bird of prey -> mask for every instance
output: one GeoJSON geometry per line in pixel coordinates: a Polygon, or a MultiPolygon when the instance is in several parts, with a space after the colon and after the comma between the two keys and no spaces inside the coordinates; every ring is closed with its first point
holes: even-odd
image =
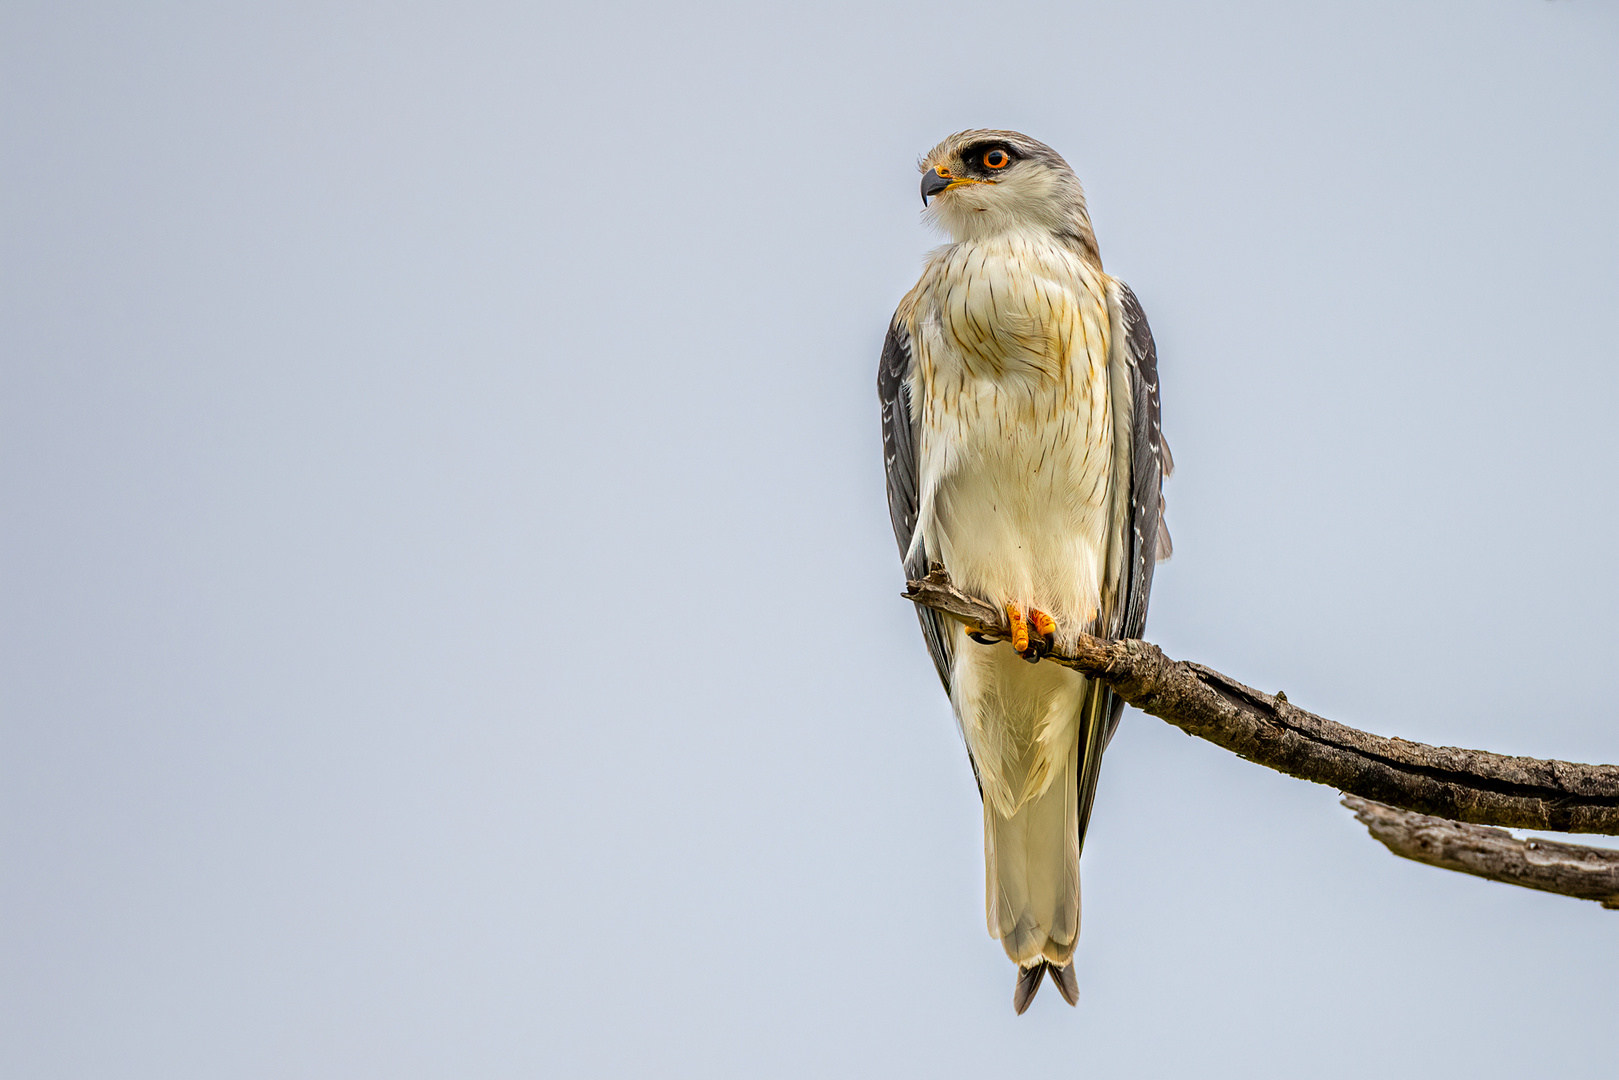
{"type": "Polygon", "coordinates": [[[942,564],[957,587],[1004,608],[1014,640],[1001,644],[975,644],[963,625],[919,606],[921,629],[964,736],[983,804],[988,929],[1018,966],[1012,1004],[1022,1014],[1048,973],[1070,1005],[1078,1000],[1073,958],[1080,926],[1079,857],[1096,790],[1102,753],[1119,721],[1123,703],[1106,687],[1062,666],[1034,662],[1054,646],[1073,645],[1079,631],[1110,638],[1142,636],[1155,563],[1169,554],[1160,483],[1173,464],[1160,432],[1157,363],[1151,331],[1133,291],[1104,272],[1080,182],[1064,159],[1047,145],[1012,130],[970,130],[948,137],[921,160],[924,215],[953,241],[929,254],[920,282],[901,300],[883,343],[878,376],[889,506],[906,573],[913,580],[942,564]]]}

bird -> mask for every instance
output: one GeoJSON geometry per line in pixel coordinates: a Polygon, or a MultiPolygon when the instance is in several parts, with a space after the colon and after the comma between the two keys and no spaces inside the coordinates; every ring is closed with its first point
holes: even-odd
{"type": "Polygon", "coordinates": [[[1021,1015],[1048,976],[1070,1006],[1079,998],[1073,959],[1080,928],[1079,858],[1096,793],[1102,755],[1121,718],[1123,701],[1102,683],[1039,657],[1075,643],[1080,632],[1115,639],[1142,636],[1155,565],[1171,553],[1161,488],[1174,463],[1161,431],[1156,349],[1143,309],[1128,285],[1104,272],[1082,185],[1070,165],[1052,147],[1013,130],[974,129],[949,136],[920,159],[923,216],[951,239],[928,255],[920,279],[898,304],[881,349],[878,379],[888,503],[906,577],[914,580],[941,566],[956,586],[1005,610],[1012,640],[993,644],[971,637],[966,626],[918,604],[922,633],[965,742],[983,807],[987,927],[1017,967],[1012,1006],[1021,1015]]]}

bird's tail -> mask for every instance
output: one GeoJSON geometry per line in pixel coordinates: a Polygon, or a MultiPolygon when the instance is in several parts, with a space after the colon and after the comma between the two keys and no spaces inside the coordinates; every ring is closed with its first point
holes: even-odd
{"type": "Polygon", "coordinates": [[[984,801],[986,852],[987,913],[990,933],[1001,940],[1007,955],[1019,965],[1013,1007],[1023,1013],[1048,973],[1066,1001],[1076,1004],[1078,991],[1072,960],[1080,929],[1080,852],[1093,798],[1111,701],[1105,687],[1093,681],[1084,699],[1078,735],[1061,769],[1041,795],[1023,803],[1005,817],[990,799],[984,801]]]}
{"type": "Polygon", "coordinates": [[[990,934],[1000,939],[1007,955],[1024,969],[1019,983],[1029,982],[1031,997],[1047,962],[1066,964],[1074,952],[1080,926],[1079,843],[1077,820],[1076,745],[1043,794],[1022,803],[1006,817],[991,799],[984,800],[987,909],[990,934]]]}
{"type": "Polygon", "coordinates": [[[1042,958],[1029,967],[1019,967],[1017,980],[1015,985],[1013,1002],[1016,1013],[1021,1015],[1032,1001],[1044,977],[1049,974],[1053,983],[1068,1004],[1077,1005],[1079,991],[1072,959],[1060,967],[1042,958]]]}

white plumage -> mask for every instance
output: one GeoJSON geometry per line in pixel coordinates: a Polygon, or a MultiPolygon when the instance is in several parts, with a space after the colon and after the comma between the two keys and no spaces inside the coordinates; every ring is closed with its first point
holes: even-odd
{"type": "MultiPolygon", "coordinates": [[[[889,339],[904,368],[893,371],[885,416],[892,504],[908,570],[940,562],[958,587],[998,604],[1051,616],[1059,643],[1083,632],[1119,636],[1143,560],[1149,584],[1153,552],[1140,550],[1136,474],[1147,455],[1136,450],[1145,414],[1134,402],[1145,373],[1131,349],[1134,297],[1102,271],[1077,179],[1052,150],[1014,132],[966,132],[942,143],[924,161],[924,194],[937,193],[932,212],[956,241],[932,254],[918,284],[901,304],[889,339]],[[895,477],[909,456],[910,477],[895,477]]],[[[1009,646],[976,645],[960,625],[923,620],[978,777],[984,806],[988,930],[1021,967],[1016,1003],[1022,1012],[1048,965],[1066,998],[1077,993],[1071,962],[1080,929],[1079,855],[1099,758],[1117,711],[1110,694],[1065,667],[1028,662],[1009,646]]],[[[1156,374],[1151,372],[1153,497],[1151,538],[1157,538],[1156,374]]]]}

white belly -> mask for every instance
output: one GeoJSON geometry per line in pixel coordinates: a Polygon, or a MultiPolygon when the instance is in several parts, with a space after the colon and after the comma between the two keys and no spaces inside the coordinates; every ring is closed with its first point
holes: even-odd
{"type": "MultiPolygon", "coordinates": [[[[956,273],[946,264],[932,292],[947,299],[919,313],[924,361],[919,370],[921,507],[918,538],[930,560],[942,563],[960,588],[998,604],[1013,602],[1051,614],[1061,639],[1102,629],[1098,619],[1112,592],[1108,568],[1118,566],[1118,540],[1109,534],[1117,482],[1108,361],[1108,321],[1099,283],[1016,250],[1006,261],[976,251],[956,273]]],[[[1076,745],[1086,680],[1066,668],[1022,661],[1008,646],[981,646],[955,631],[951,699],[983,784],[985,799],[1005,816],[1043,794],[1076,745]]]]}
{"type": "Polygon", "coordinates": [[[970,426],[955,436],[949,455],[960,463],[939,479],[923,530],[928,555],[943,563],[961,588],[1001,603],[1009,601],[1040,608],[1055,618],[1061,632],[1093,631],[1102,599],[1102,578],[1106,568],[1111,439],[1104,431],[1089,439],[1082,417],[1067,424],[970,426]]]}
{"type": "MultiPolygon", "coordinates": [[[[1014,602],[1026,611],[1035,607],[1053,617],[1061,639],[1096,630],[1107,563],[1107,522],[1112,440],[1103,433],[1088,433],[1082,420],[1073,417],[1068,424],[969,425],[954,433],[949,456],[960,464],[941,478],[922,526],[927,557],[943,564],[960,588],[999,604],[1014,602]]],[[[962,731],[977,764],[986,796],[1005,816],[1043,793],[1075,744],[1086,680],[1072,671],[1052,664],[1029,665],[1006,646],[986,647],[968,640],[958,627],[952,674],[952,699],[962,731]]]]}

